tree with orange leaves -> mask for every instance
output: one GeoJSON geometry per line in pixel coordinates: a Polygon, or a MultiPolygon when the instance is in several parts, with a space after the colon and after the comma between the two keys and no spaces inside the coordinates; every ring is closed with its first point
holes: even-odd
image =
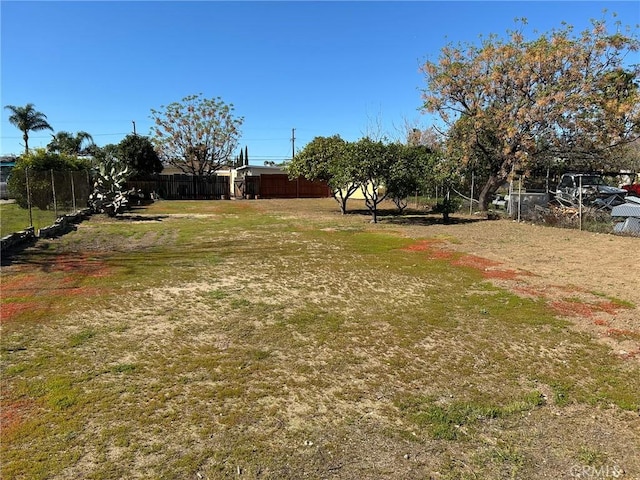
{"type": "MultiPolygon", "coordinates": [[[[627,64],[629,53],[637,52],[640,45],[636,36],[627,32],[623,34],[618,23],[616,33],[610,33],[603,21],[592,21],[592,27],[576,37],[569,24],[533,40],[526,40],[522,30],[509,31],[506,40],[492,34],[478,46],[470,44],[450,44],[443,48],[437,61],[427,61],[422,68],[427,86],[423,91],[423,111],[438,114],[449,130],[449,154],[463,166],[474,166],[483,172],[483,184],[480,193],[480,208],[486,210],[491,197],[516,169],[526,171],[542,159],[560,159],[578,164],[581,159],[597,157],[605,160],[613,149],[633,141],[640,136],[640,93],[638,89],[639,66],[627,64]]],[[[521,19],[522,29],[526,24],[526,19],[521,19]]]]}

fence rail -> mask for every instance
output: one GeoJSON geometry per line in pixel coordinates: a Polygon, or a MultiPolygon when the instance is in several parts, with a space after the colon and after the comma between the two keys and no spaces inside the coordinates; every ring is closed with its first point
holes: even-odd
{"type": "Polygon", "coordinates": [[[3,233],[8,227],[17,231],[33,227],[40,228],[52,224],[58,218],[67,215],[72,215],[87,208],[89,196],[92,190],[90,173],[86,170],[73,171],[37,170],[27,169],[13,169],[7,183],[9,199],[17,204],[21,208],[8,210],[3,214],[2,223],[3,233]]]}
{"type": "Polygon", "coordinates": [[[322,198],[331,196],[329,189],[325,182],[314,182],[301,178],[292,180],[285,174],[271,174],[267,175],[243,176],[235,179],[232,192],[229,176],[200,177],[188,175],[159,175],[143,180],[131,180],[126,183],[126,189],[138,189],[147,194],[154,193],[164,200],[218,199],[224,196],[272,198],[322,198]]]}
{"type": "Polygon", "coordinates": [[[331,196],[331,192],[328,186],[325,182],[315,181],[310,181],[304,178],[291,179],[285,174],[270,174],[266,175],[246,176],[234,180],[234,196],[256,195],[262,198],[325,198],[331,196]]]}
{"type": "Polygon", "coordinates": [[[131,180],[126,183],[126,189],[138,189],[147,194],[154,193],[163,199],[170,200],[205,199],[217,199],[229,194],[230,190],[229,177],[217,176],[201,177],[186,175],[158,175],[151,178],[143,180],[131,180]]]}

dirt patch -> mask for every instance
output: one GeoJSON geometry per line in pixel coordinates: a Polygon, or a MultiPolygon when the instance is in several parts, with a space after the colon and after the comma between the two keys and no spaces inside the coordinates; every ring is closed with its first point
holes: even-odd
{"type": "Polygon", "coordinates": [[[35,403],[34,401],[27,399],[20,400],[8,403],[4,403],[0,412],[0,429],[4,438],[11,438],[13,434],[20,426],[25,418],[27,418],[32,413],[35,408],[35,403]]]}
{"type": "MultiPolygon", "coordinates": [[[[630,286],[622,260],[637,262],[637,244],[623,239],[505,222],[459,222],[451,226],[426,222],[420,226],[373,225],[362,215],[338,216],[333,200],[316,210],[295,201],[245,203],[286,220],[286,226],[253,227],[249,221],[234,229],[213,228],[180,237],[168,277],[143,286],[134,275],[116,298],[88,298],[79,308],[61,315],[52,307],[50,325],[8,324],[5,354],[15,373],[7,381],[24,389],[47,379],[46,389],[37,392],[37,411],[8,390],[2,427],[25,437],[9,449],[11,463],[24,470],[33,451],[52,463],[58,452],[74,451],[79,460],[68,460],[51,478],[109,477],[224,478],[239,476],[250,478],[569,478],[572,466],[623,466],[633,477],[640,468],[632,452],[639,439],[638,412],[620,409],[607,388],[618,389],[635,376],[599,370],[600,364],[635,373],[640,356],[637,291],[630,286]],[[552,319],[543,305],[535,305],[534,315],[546,315],[540,325],[521,324],[528,333],[522,336],[511,312],[527,303],[483,282],[480,277],[519,296],[543,302],[575,327],[611,346],[611,353],[626,361],[611,360],[604,349],[552,319]],[[360,253],[363,244],[341,243],[351,229],[381,243],[383,254],[360,253]],[[40,436],[24,436],[27,418],[37,414],[47,418],[40,436]],[[389,249],[383,232],[409,236],[390,245],[412,243],[401,252],[389,249]],[[499,316],[481,302],[505,309],[499,316]],[[434,276],[422,274],[424,268],[434,268],[434,276]],[[593,267],[610,268],[595,276],[593,267]],[[449,437],[438,437],[438,424],[449,437]]],[[[109,269],[100,261],[112,253],[167,245],[179,236],[147,229],[156,223],[128,219],[125,233],[87,221],[76,235],[66,236],[59,255],[45,253],[46,264],[13,264],[7,294],[14,297],[2,307],[12,309],[28,296],[55,295],[82,291],[79,276],[108,287],[109,269]]],[[[150,274],[167,273],[160,262],[150,265],[150,274]]],[[[178,218],[166,214],[161,224],[169,226],[178,218]]],[[[127,255],[120,255],[118,265],[129,266],[127,255]]],[[[222,202],[202,202],[205,209],[222,202]]],[[[193,228],[191,220],[177,226],[193,228]]]]}
{"type": "Polygon", "coordinates": [[[35,263],[39,272],[33,274],[33,265],[19,265],[12,267],[17,272],[22,271],[26,272],[12,277],[10,281],[3,282],[2,289],[2,297],[3,301],[0,305],[0,322],[5,324],[18,318],[24,313],[35,312],[39,310],[45,310],[50,307],[44,297],[62,297],[67,298],[88,296],[104,292],[94,287],[81,285],[85,280],[106,277],[112,273],[112,269],[101,260],[91,257],[87,254],[70,254],[66,253],[56,255],[46,262],[35,263]]]}
{"type": "Polygon", "coordinates": [[[19,315],[24,312],[26,312],[33,308],[33,304],[29,303],[7,302],[0,304],[0,323],[5,323],[10,321],[14,319],[19,315]]]}
{"type": "MultiPolygon", "coordinates": [[[[448,261],[478,269],[486,279],[523,297],[543,299],[562,316],[571,321],[576,329],[588,333],[612,348],[613,354],[628,358],[639,358],[633,352],[640,350],[640,343],[626,337],[621,342],[606,334],[607,327],[636,333],[640,331],[640,288],[635,270],[640,263],[640,239],[636,238],[537,225],[509,220],[482,220],[475,216],[454,215],[450,224],[443,224],[440,216],[425,215],[399,222],[397,216],[381,214],[381,222],[370,229],[388,231],[412,238],[417,241],[406,247],[407,251],[421,252],[430,258],[448,261]]],[[[349,206],[350,214],[338,215],[334,199],[325,201],[311,200],[290,201],[286,200],[257,201],[252,203],[256,208],[289,212],[298,218],[312,217],[316,219],[324,215],[327,220],[341,223],[343,228],[369,221],[363,202],[352,200],[349,206]]],[[[394,212],[390,205],[388,212],[394,212]]]]}
{"type": "Polygon", "coordinates": [[[636,353],[640,349],[640,289],[634,267],[640,264],[640,239],[547,227],[505,220],[458,223],[450,225],[434,224],[426,227],[408,226],[405,233],[417,239],[416,243],[406,249],[425,252],[433,258],[449,259],[454,264],[478,269],[485,278],[521,296],[544,299],[557,314],[571,321],[575,328],[589,333],[613,349],[613,354],[632,359],[640,358],[636,353]],[[611,335],[606,332],[610,330],[629,332],[624,335],[611,335]],[[435,238],[420,238],[429,235],[435,238]],[[456,240],[447,242],[443,238],[456,240]]]}

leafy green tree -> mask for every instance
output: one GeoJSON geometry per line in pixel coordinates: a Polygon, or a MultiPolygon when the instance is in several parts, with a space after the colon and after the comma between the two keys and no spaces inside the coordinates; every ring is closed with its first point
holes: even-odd
{"type": "Polygon", "coordinates": [[[434,212],[443,214],[443,223],[449,223],[451,214],[456,212],[460,207],[461,202],[459,198],[451,195],[451,191],[462,184],[463,176],[460,171],[460,164],[452,158],[441,155],[436,155],[431,166],[431,171],[427,181],[433,186],[439,186],[444,195],[434,207],[434,212]]]}
{"type": "Polygon", "coordinates": [[[217,170],[231,161],[231,155],[237,146],[243,117],[235,117],[233,104],[227,104],[219,97],[208,99],[199,94],[185,97],[181,102],[174,102],[159,110],[151,109],[151,117],[154,121],[152,141],[162,162],[176,167],[185,173],[200,176],[208,176],[214,174],[217,170]]]}
{"type": "Polygon", "coordinates": [[[107,144],[101,147],[93,144],[88,147],[88,153],[91,158],[91,162],[93,167],[97,168],[103,163],[111,159],[119,159],[118,144],[107,144]]]}
{"type": "Polygon", "coordinates": [[[34,205],[41,209],[47,209],[53,200],[51,178],[50,172],[76,171],[89,170],[89,161],[69,155],[49,152],[42,148],[38,148],[31,152],[19,157],[12,171],[7,183],[7,187],[10,194],[22,208],[26,208],[28,204],[27,191],[27,169],[29,173],[29,189],[31,198],[34,205]]]}
{"type": "Polygon", "coordinates": [[[399,151],[396,160],[390,164],[390,170],[386,186],[387,193],[391,198],[400,212],[402,213],[407,205],[407,198],[414,194],[422,188],[430,172],[430,165],[432,161],[433,155],[430,149],[423,145],[416,144],[412,145],[397,145],[396,147],[399,151]]]}
{"type": "MultiPolygon", "coordinates": [[[[510,171],[503,171],[502,168],[506,166],[514,167],[502,154],[502,146],[500,137],[496,132],[496,126],[492,124],[490,118],[485,118],[482,127],[478,128],[479,123],[466,115],[461,115],[455,123],[449,130],[449,134],[442,146],[442,157],[437,175],[446,184],[451,185],[450,176],[466,176],[473,172],[478,184],[482,186],[479,197],[481,202],[488,202],[493,193],[503,184],[510,171]],[[445,164],[447,169],[442,169],[445,164]]],[[[487,209],[481,206],[481,210],[487,209]]]]}
{"type": "Polygon", "coordinates": [[[23,138],[25,145],[25,154],[29,153],[28,141],[30,131],[53,130],[52,126],[46,121],[47,118],[45,114],[36,110],[33,104],[29,103],[23,107],[10,105],[4,107],[13,113],[9,116],[9,122],[17,128],[23,133],[23,138]]]}
{"type": "Polygon", "coordinates": [[[384,201],[391,192],[388,187],[392,182],[392,173],[395,165],[399,163],[402,152],[402,146],[398,144],[385,144],[381,141],[374,141],[369,138],[365,137],[349,145],[351,161],[357,169],[356,183],[358,183],[365,199],[365,203],[371,214],[373,224],[378,222],[378,205],[384,201]]]}
{"type": "Polygon", "coordinates": [[[160,173],[163,169],[163,165],[153,145],[149,139],[141,135],[129,134],[116,147],[114,156],[129,166],[130,170],[137,176],[142,176],[160,173]]]}
{"type": "Polygon", "coordinates": [[[333,198],[339,203],[342,215],[346,213],[348,200],[359,188],[357,181],[357,168],[349,154],[348,143],[337,134],[330,137],[317,136],[310,142],[286,165],[285,169],[291,178],[303,177],[311,181],[322,181],[326,182],[332,193],[333,198]]]}
{"type": "Polygon", "coordinates": [[[468,44],[448,45],[442,49],[439,60],[426,62],[423,67],[427,88],[423,89],[424,111],[437,113],[450,128],[462,119],[462,125],[454,132],[460,161],[465,164],[482,161],[487,174],[480,192],[480,208],[486,210],[491,197],[515,168],[526,169],[536,160],[551,155],[558,157],[574,154],[579,150],[603,153],[615,146],[632,141],[639,136],[640,100],[637,87],[638,71],[624,66],[627,54],[637,51],[640,46],[636,37],[617,32],[609,34],[604,21],[593,21],[592,28],[575,37],[571,25],[551,32],[531,41],[526,41],[521,31],[509,31],[506,41],[493,34],[478,45],[468,44]]]}
{"type": "Polygon", "coordinates": [[[90,152],[90,147],[95,144],[93,138],[89,133],[82,131],[77,132],[75,135],[65,131],[58,131],[53,137],[51,141],[47,146],[47,150],[54,152],[70,155],[75,155],[77,156],[86,154],[90,152]],[[82,145],[86,142],[85,146],[82,145]]]}

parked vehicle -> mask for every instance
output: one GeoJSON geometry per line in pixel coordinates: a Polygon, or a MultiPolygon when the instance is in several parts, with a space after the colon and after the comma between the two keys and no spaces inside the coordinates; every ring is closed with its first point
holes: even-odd
{"type": "Polygon", "coordinates": [[[8,199],[7,181],[12,170],[15,164],[15,157],[6,156],[0,158],[0,199],[8,199]]]}
{"type": "Polygon", "coordinates": [[[623,184],[622,188],[627,191],[629,195],[640,197],[640,183],[634,183],[636,184],[624,185],[623,184]]]}
{"type": "Polygon", "coordinates": [[[582,203],[586,205],[590,205],[606,207],[610,208],[625,202],[624,198],[628,194],[627,190],[611,186],[606,183],[602,176],[596,174],[576,173],[567,173],[562,176],[556,189],[555,196],[556,200],[572,203],[577,203],[582,195],[582,203]]]}
{"type": "Polygon", "coordinates": [[[497,208],[506,209],[507,207],[508,199],[507,195],[499,194],[495,194],[493,199],[491,203],[493,205],[497,208]]]}

